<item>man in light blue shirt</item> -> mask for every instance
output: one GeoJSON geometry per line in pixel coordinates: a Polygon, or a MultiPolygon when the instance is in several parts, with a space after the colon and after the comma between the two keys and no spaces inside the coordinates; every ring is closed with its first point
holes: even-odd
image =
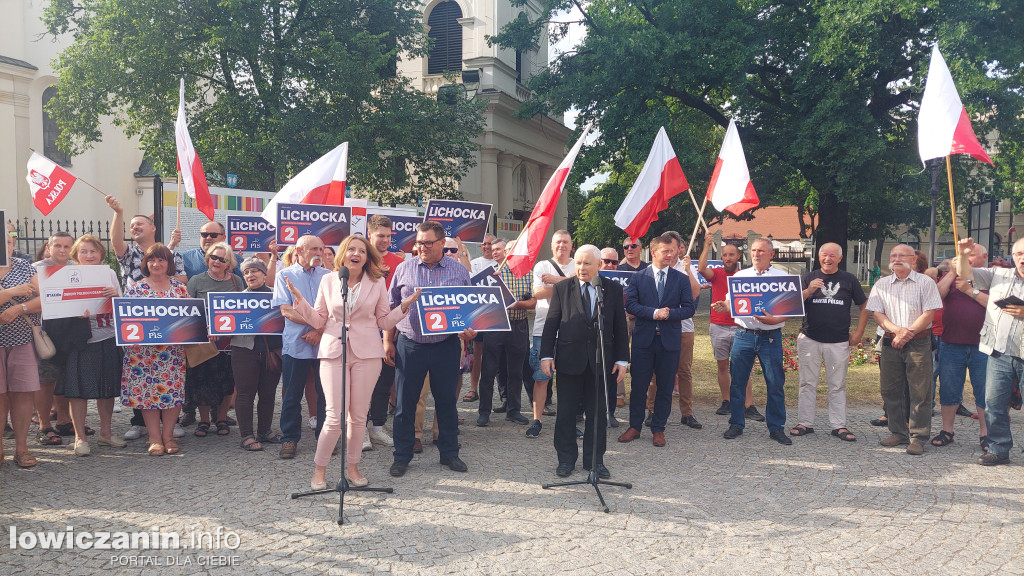
{"type": "Polygon", "coordinates": [[[307,376],[312,369],[315,376],[317,396],[317,417],[316,436],[319,436],[326,414],[326,406],[319,374],[317,352],[322,330],[316,330],[305,323],[292,307],[293,299],[285,281],[286,277],[300,291],[307,302],[315,303],[321,279],[332,272],[321,266],[324,243],[317,236],[303,236],[298,241],[295,252],[296,263],[279,271],[276,276],[272,306],[279,306],[286,325],[283,330],[282,373],[284,388],[280,421],[282,440],[280,455],[282,459],[294,458],[298,442],[301,436],[301,402],[307,376]]]}

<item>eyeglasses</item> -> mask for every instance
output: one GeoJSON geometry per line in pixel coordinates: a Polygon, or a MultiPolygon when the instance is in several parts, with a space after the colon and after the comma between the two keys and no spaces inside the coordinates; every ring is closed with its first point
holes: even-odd
{"type": "Polygon", "coordinates": [[[626,249],[635,249],[639,247],[639,244],[635,243],[631,243],[633,244],[623,244],[622,248],[625,250],[626,249]]]}
{"type": "Polygon", "coordinates": [[[210,232],[200,232],[200,236],[203,238],[216,238],[223,235],[222,233],[210,232]]]}
{"type": "Polygon", "coordinates": [[[435,244],[444,240],[442,239],[436,239],[438,240],[426,241],[421,241],[417,240],[415,244],[420,247],[427,249],[429,249],[435,244]]]}
{"type": "Polygon", "coordinates": [[[618,264],[618,260],[614,259],[602,259],[602,262],[606,264],[611,264],[613,265],[618,264]]]}
{"type": "Polygon", "coordinates": [[[8,233],[10,237],[16,239],[19,237],[17,232],[13,231],[9,231],[8,233]]]}
{"type": "Polygon", "coordinates": [[[217,261],[221,263],[227,263],[228,261],[226,258],[215,255],[211,255],[208,257],[212,260],[213,260],[217,261]]]}
{"type": "Polygon", "coordinates": [[[453,254],[458,252],[458,248],[456,247],[445,247],[443,250],[445,254],[453,254]]]}

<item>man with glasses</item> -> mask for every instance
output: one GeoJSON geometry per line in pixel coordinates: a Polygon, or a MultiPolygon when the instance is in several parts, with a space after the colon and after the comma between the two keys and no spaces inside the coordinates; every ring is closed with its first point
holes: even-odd
{"type": "MultiPolygon", "coordinates": [[[[623,271],[637,272],[649,266],[649,263],[642,261],[641,258],[642,244],[639,239],[634,241],[628,238],[622,242],[623,252],[625,256],[624,260],[619,263],[617,269],[623,271]]],[[[629,331],[632,332],[632,327],[629,331]]]]}
{"type": "Polygon", "coordinates": [[[929,440],[933,393],[931,343],[931,328],[934,312],[944,307],[935,283],[931,278],[912,269],[916,257],[913,247],[901,244],[891,248],[889,268],[893,273],[877,281],[872,288],[865,310],[873,312],[875,321],[884,331],[880,361],[880,389],[891,435],[880,441],[881,446],[892,447],[907,444],[906,453],[912,455],[923,455],[925,441],[929,440]]]}
{"type": "MultiPolygon", "coordinates": [[[[372,449],[372,442],[389,447],[394,445],[392,438],[384,428],[388,413],[388,403],[395,378],[394,358],[395,342],[382,333],[385,354],[380,375],[372,393],[367,422],[371,426],[364,442],[363,450],[372,449]]],[[[404,258],[388,250],[390,246],[393,233],[393,222],[386,216],[378,214],[370,217],[367,223],[367,230],[370,241],[382,257],[382,266],[386,287],[390,289],[396,268],[404,262],[404,258]]]]}
{"type": "Polygon", "coordinates": [[[619,262],[618,254],[614,248],[606,247],[601,250],[601,259],[600,270],[617,270],[619,262]]]}
{"type": "MultiPolygon", "coordinates": [[[[206,251],[212,246],[220,242],[226,242],[226,230],[221,222],[209,221],[200,227],[200,247],[181,252],[184,263],[186,274],[189,279],[208,270],[205,259],[206,251]]],[[[241,269],[236,265],[232,273],[241,277],[241,269]]],[[[268,268],[268,273],[273,277],[275,271],[268,268]]]]}
{"type": "MultiPolygon", "coordinates": [[[[406,473],[413,455],[415,411],[425,379],[429,375],[439,431],[437,443],[440,454],[440,464],[458,472],[468,472],[468,467],[459,457],[458,432],[458,417],[456,398],[460,374],[461,340],[473,339],[477,335],[474,330],[466,329],[456,337],[450,334],[436,335],[425,335],[420,325],[417,302],[410,307],[409,314],[393,329],[388,331],[388,337],[392,337],[395,329],[399,332],[395,357],[397,394],[398,398],[394,420],[394,461],[390,469],[390,475],[398,477],[406,473]]],[[[443,228],[438,222],[426,221],[418,226],[416,240],[418,256],[399,265],[394,274],[390,290],[391,307],[397,306],[420,288],[444,286],[468,286],[470,282],[469,270],[455,259],[445,257],[443,250],[445,237],[443,228]]]]}

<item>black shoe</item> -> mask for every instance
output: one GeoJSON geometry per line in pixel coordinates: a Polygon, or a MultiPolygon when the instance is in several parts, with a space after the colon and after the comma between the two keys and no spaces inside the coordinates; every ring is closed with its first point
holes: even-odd
{"type": "Polygon", "coordinates": [[[489,425],[489,416],[485,414],[482,414],[477,417],[476,426],[481,427],[485,427],[489,425]]]}
{"type": "MultiPolygon", "coordinates": [[[[611,475],[609,470],[603,464],[599,464],[596,469],[598,478],[603,479],[610,479],[611,475]]],[[[590,471],[591,469],[590,467],[584,466],[584,470],[590,471]]]]}
{"type": "Polygon", "coordinates": [[[745,418],[753,420],[759,422],[765,421],[765,417],[758,411],[756,407],[752,405],[751,407],[746,408],[744,412],[745,418]]]}
{"type": "Polygon", "coordinates": [[[648,412],[647,416],[644,422],[644,426],[648,427],[648,429],[651,425],[653,414],[652,412],[648,412]]]}
{"type": "Polygon", "coordinates": [[[987,453],[978,458],[978,464],[985,466],[990,466],[1001,465],[1010,463],[1010,459],[1008,455],[1004,456],[997,455],[993,453],[987,453]]]}
{"type": "Polygon", "coordinates": [[[457,455],[449,458],[440,458],[440,466],[448,466],[451,471],[458,472],[468,472],[468,467],[457,455]]]}
{"type": "Polygon", "coordinates": [[[530,426],[525,433],[527,438],[534,439],[538,437],[540,432],[542,428],[542,424],[540,420],[533,420],[530,426]]]}
{"type": "Polygon", "coordinates": [[[879,427],[883,427],[888,426],[888,419],[883,416],[883,417],[871,420],[870,423],[872,426],[879,427]]]}
{"type": "Polygon", "coordinates": [[[556,469],[556,475],[563,478],[567,477],[571,475],[574,469],[574,465],[567,463],[560,463],[556,469]]]}
{"type": "Polygon", "coordinates": [[[769,437],[774,440],[784,445],[792,445],[792,440],[786,435],[784,430],[778,429],[770,432],[769,437]]]}
{"type": "Polygon", "coordinates": [[[516,412],[517,413],[510,413],[506,415],[506,420],[512,422],[519,424],[529,424],[531,420],[529,420],[520,413],[516,412]]]}
{"type": "Polygon", "coordinates": [[[391,466],[389,472],[391,476],[396,477],[400,477],[406,474],[409,467],[409,462],[403,462],[395,461],[391,466]]]}
{"type": "Polygon", "coordinates": [[[555,406],[549,403],[545,405],[542,414],[546,416],[556,416],[557,412],[555,406]]]}
{"type": "Polygon", "coordinates": [[[505,413],[507,409],[507,404],[506,402],[502,402],[499,406],[494,408],[492,411],[495,413],[505,413]]]}
{"type": "Polygon", "coordinates": [[[716,415],[730,415],[731,412],[730,403],[729,401],[722,401],[721,406],[716,411],[716,415]]]}
{"type": "Polygon", "coordinates": [[[693,429],[702,429],[702,424],[692,415],[688,416],[681,417],[681,423],[693,429]]]}
{"type": "Polygon", "coordinates": [[[737,426],[731,425],[723,435],[724,439],[734,439],[738,437],[743,434],[743,429],[737,426]]]}
{"type": "Polygon", "coordinates": [[[962,404],[957,407],[956,415],[960,416],[969,417],[973,417],[974,413],[969,410],[962,404]]]}
{"type": "Polygon", "coordinates": [[[584,437],[584,433],[581,429],[577,427],[576,430],[576,439],[579,440],[583,438],[584,437]]]}
{"type": "Polygon", "coordinates": [[[616,419],[614,415],[609,415],[608,418],[608,426],[612,428],[616,428],[620,426],[620,422],[616,419]]]}

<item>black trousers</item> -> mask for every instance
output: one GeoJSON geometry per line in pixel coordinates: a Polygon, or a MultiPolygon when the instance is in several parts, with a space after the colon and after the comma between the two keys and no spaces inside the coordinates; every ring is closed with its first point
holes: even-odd
{"type": "MultiPolygon", "coordinates": [[[[554,444],[559,463],[575,464],[578,457],[578,449],[576,437],[576,422],[577,406],[582,402],[586,417],[583,444],[583,467],[588,468],[592,466],[593,452],[594,427],[597,426],[597,464],[603,464],[603,457],[606,450],[607,418],[607,411],[599,375],[589,366],[581,375],[570,375],[557,373],[559,399],[554,434],[554,444]]],[[[608,377],[610,381],[614,381],[614,376],[609,372],[608,377]]]]}
{"type": "Polygon", "coordinates": [[[489,332],[484,334],[484,356],[478,390],[480,397],[478,409],[480,414],[489,416],[492,410],[495,379],[501,366],[501,361],[503,357],[506,376],[506,390],[507,416],[521,413],[522,407],[521,398],[523,385],[522,366],[529,353],[529,329],[528,320],[511,320],[511,332],[489,332]]]}
{"type": "Polygon", "coordinates": [[[369,407],[367,420],[374,426],[385,426],[387,419],[387,412],[391,389],[395,381],[395,368],[382,361],[382,368],[379,376],[371,395],[370,407],[369,407]]]}

